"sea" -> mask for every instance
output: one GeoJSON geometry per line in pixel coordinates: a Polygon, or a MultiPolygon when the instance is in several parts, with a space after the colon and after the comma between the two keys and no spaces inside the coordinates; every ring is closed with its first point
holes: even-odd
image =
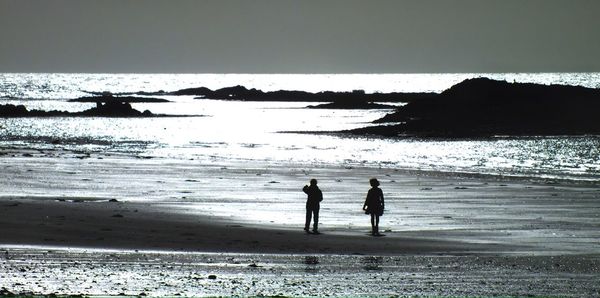
{"type": "MultiPolygon", "coordinates": [[[[521,137],[501,136],[483,139],[441,139],[354,137],[332,134],[289,133],[296,131],[336,131],[367,126],[393,110],[344,110],[305,109],[309,102],[249,102],[214,100],[209,98],[197,99],[192,96],[159,96],[171,101],[167,103],[133,103],[133,108],[140,110],[149,110],[155,114],[184,115],[188,117],[136,118],[64,117],[0,118],[0,148],[39,149],[59,148],[81,152],[99,152],[153,158],[236,161],[281,162],[315,165],[369,166],[418,171],[498,176],[531,179],[553,179],[580,182],[594,182],[600,179],[600,136],[593,135],[579,136],[521,137]]],[[[313,92],[363,90],[368,93],[379,92],[440,92],[468,78],[485,77],[513,82],[576,85],[600,89],[600,73],[479,73],[407,74],[93,74],[71,73],[0,73],[0,104],[25,105],[28,109],[78,111],[90,108],[93,104],[67,102],[71,99],[105,91],[116,93],[171,91],[195,87],[219,88],[240,85],[265,91],[286,90],[301,90],[313,92]]]]}

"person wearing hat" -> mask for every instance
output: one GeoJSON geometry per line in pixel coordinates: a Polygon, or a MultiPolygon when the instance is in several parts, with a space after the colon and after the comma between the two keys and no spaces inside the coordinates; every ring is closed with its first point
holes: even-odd
{"type": "Polygon", "coordinates": [[[310,233],[309,229],[311,220],[314,214],[314,221],[312,233],[318,234],[318,225],[319,215],[320,203],[323,199],[322,191],[318,188],[316,179],[310,179],[310,186],[306,184],[303,188],[303,192],[308,195],[306,205],[306,218],[304,230],[308,233],[310,233]]]}

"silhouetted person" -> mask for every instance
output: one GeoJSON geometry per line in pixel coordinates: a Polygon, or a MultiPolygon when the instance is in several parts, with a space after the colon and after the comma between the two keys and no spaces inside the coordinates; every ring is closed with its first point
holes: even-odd
{"type": "Polygon", "coordinates": [[[322,193],[320,189],[318,188],[316,179],[310,179],[310,186],[306,184],[303,188],[303,192],[307,194],[308,196],[306,204],[306,218],[304,230],[309,234],[309,230],[311,219],[314,215],[313,233],[318,233],[318,223],[319,215],[320,203],[323,199],[322,193]]]}
{"type": "Polygon", "coordinates": [[[379,217],[383,215],[384,207],[385,207],[384,200],[383,192],[379,187],[380,184],[378,180],[372,177],[369,181],[372,188],[368,191],[366,199],[363,208],[366,214],[370,214],[371,217],[372,235],[376,236],[379,235],[379,217]]]}

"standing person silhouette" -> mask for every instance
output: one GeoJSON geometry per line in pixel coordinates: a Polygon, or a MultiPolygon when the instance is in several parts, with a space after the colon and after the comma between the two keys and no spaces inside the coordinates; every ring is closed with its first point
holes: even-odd
{"type": "Polygon", "coordinates": [[[385,207],[384,200],[383,191],[379,188],[380,182],[375,178],[369,179],[369,181],[372,188],[368,191],[365,202],[363,208],[366,214],[370,214],[371,218],[371,222],[372,230],[371,234],[374,236],[380,236],[379,229],[379,217],[383,215],[384,207],[385,207]]]}
{"type": "Polygon", "coordinates": [[[309,229],[311,220],[314,213],[314,221],[312,233],[318,234],[318,225],[319,215],[320,203],[323,199],[322,191],[318,188],[316,179],[310,179],[310,186],[306,184],[303,188],[303,192],[307,194],[308,196],[306,204],[306,218],[304,230],[308,233],[310,233],[309,229]]]}

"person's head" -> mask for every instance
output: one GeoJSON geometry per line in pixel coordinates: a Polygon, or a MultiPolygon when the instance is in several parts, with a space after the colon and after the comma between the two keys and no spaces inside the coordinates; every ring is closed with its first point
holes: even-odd
{"type": "Polygon", "coordinates": [[[317,184],[317,180],[315,179],[311,179],[310,182],[311,187],[312,186],[316,186],[317,184]]]}
{"type": "Polygon", "coordinates": [[[369,181],[370,185],[373,187],[378,187],[380,185],[379,181],[375,178],[371,178],[369,181]]]}

